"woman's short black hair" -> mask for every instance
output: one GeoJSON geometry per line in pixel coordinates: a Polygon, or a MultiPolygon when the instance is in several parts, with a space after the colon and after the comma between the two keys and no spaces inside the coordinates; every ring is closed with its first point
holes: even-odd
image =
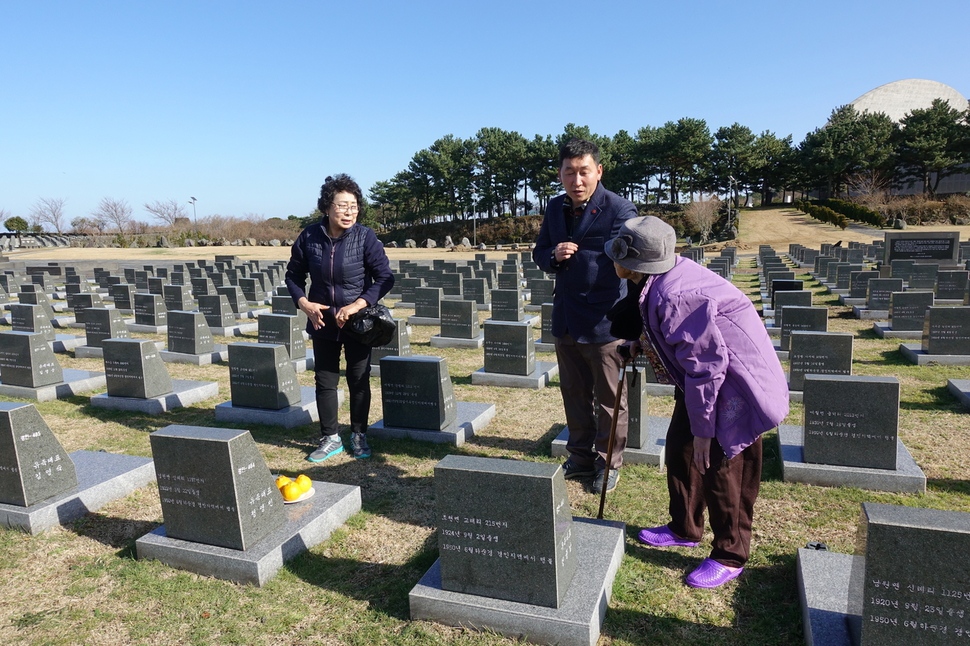
{"type": "Polygon", "coordinates": [[[320,196],[318,200],[317,207],[322,214],[326,214],[334,200],[334,196],[340,192],[348,192],[355,196],[361,215],[366,206],[360,187],[354,179],[347,174],[341,173],[334,176],[328,176],[321,187],[320,196]]]}

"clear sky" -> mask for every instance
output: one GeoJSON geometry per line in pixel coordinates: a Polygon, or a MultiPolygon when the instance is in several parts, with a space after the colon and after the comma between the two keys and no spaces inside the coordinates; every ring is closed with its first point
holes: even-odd
{"type": "Polygon", "coordinates": [[[466,139],[488,125],[526,135],[558,135],[570,121],[605,136],[688,117],[705,119],[711,131],[734,122],[801,142],[805,134],[825,123],[831,111],[882,84],[911,77],[936,80],[970,95],[966,42],[970,5],[966,0],[939,0],[923,5],[893,0],[691,2],[530,0],[372,2],[280,1],[0,0],[0,210],[26,217],[39,198],[64,198],[67,220],[90,214],[104,196],[130,202],[136,219],[151,221],[142,204],[158,200],[197,198],[198,215],[305,215],[312,211],[324,176],[348,171],[366,190],[406,167],[413,154],[448,133],[466,139]]]}

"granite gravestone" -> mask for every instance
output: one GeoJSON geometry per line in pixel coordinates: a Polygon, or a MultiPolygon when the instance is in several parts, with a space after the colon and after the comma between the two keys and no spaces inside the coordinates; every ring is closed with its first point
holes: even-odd
{"type": "Polygon", "coordinates": [[[424,279],[420,277],[412,277],[408,276],[400,281],[401,297],[401,302],[408,303],[415,303],[415,291],[416,289],[425,285],[424,279]]]}
{"type": "Polygon", "coordinates": [[[455,423],[457,415],[457,406],[445,359],[429,356],[395,357],[389,356],[382,359],[380,363],[383,410],[385,427],[410,428],[437,431],[444,429],[455,423]]]}
{"type": "Polygon", "coordinates": [[[893,260],[938,261],[942,264],[955,265],[959,256],[959,231],[941,232],[893,232],[885,232],[885,244],[883,264],[891,266],[893,260]]]}
{"type": "Polygon", "coordinates": [[[521,282],[518,271],[503,271],[497,274],[497,279],[496,283],[499,290],[517,290],[521,287],[521,282]]]}
{"type": "Polygon", "coordinates": [[[806,463],[896,470],[897,466],[897,447],[900,382],[893,377],[825,375],[806,374],[803,385],[804,419],[804,436],[803,456],[806,463]]]}
{"type": "Polygon", "coordinates": [[[196,298],[203,295],[208,295],[216,293],[216,289],[211,280],[207,276],[191,277],[191,292],[193,297],[196,298]]]}
{"type": "Polygon", "coordinates": [[[258,274],[254,274],[250,278],[240,278],[238,282],[238,286],[247,301],[253,303],[258,303],[266,300],[266,292],[263,283],[258,274]]]}
{"type": "Polygon", "coordinates": [[[371,353],[370,366],[379,366],[381,358],[388,356],[411,356],[410,339],[406,322],[401,319],[394,319],[395,325],[395,330],[389,342],[382,346],[378,346],[371,349],[371,353]]]}
{"type": "Polygon", "coordinates": [[[236,316],[236,318],[240,318],[249,312],[250,308],[243,293],[238,286],[222,286],[216,290],[218,294],[226,296],[232,310],[236,316]]]}
{"type": "Polygon", "coordinates": [[[927,313],[924,323],[921,348],[926,354],[937,355],[970,355],[970,307],[934,307],[927,308],[927,313]]]}
{"type": "Polygon", "coordinates": [[[112,284],[109,288],[109,294],[113,300],[116,309],[129,311],[133,309],[133,299],[135,292],[135,286],[127,283],[112,284]]]}
{"type": "Polygon", "coordinates": [[[901,646],[964,643],[970,636],[970,605],[967,598],[966,583],[970,578],[970,561],[962,557],[970,548],[970,513],[917,508],[864,502],[855,553],[866,558],[855,560],[851,576],[856,582],[848,587],[861,592],[861,598],[850,599],[850,610],[861,617],[861,646],[901,646]]]}
{"type": "Polygon", "coordinates": [[[306,345],[303,335],[303,325],[299,317],[294,315],[263,313],[258,318],[258,342],[262,344],[279,344],[284,346],[291,360],[306,359],[306,345]]]}
{"type": "Polygon", "coordinates": [[[85,345],[92,347],[103,347],[104,340],[113,338],[126,339],[130,337],[129,332],[122,318],[120,313],[117,309],[97,308],[92,308],[86,311],[85,332],[86,339],[85,345]]]}
{"type": "Polygon", "coordinates": [[[789,388],[795,391],[802,390],[805,374],[840,375],[851,375],[853,343],[853,335],[845,333],[813,332],[796,331],[792,333],[790,340],[789,365],[790,369],[789,388]]]}
{"type": "Polygon", "coordinates": [[[51,302],[46,293],[37,291],[26,291],[22,289],[28,286],[24,285],[21,290],[18,295],[18,301],[23,304],[30,304],[42,306],[45,312],[52,322],[56,316],[51,302]]]}
{"type": "Polygon", "coordinates": [[[301,392],[295,369],[288,356],[284,346],[255,343],[237,343],[229,345],[230,382],[232,406],[270,410],[278,410],[291,406],[299,406],[301,402],[301,392]]]}
{"type": "Polygon", "coordinates": [[[134,296],[134,304],[135,322],[137,325],[156,326],[162,326],[167,325],[167,310],[162,297],[156,294],[146,293],[136,293],[134,296]]]}
{"type": "Polygon", "coordinates": [[[937,274],[936,281],[934,288],[935,297],[940,300],[953,300],[962,301],[967,290],[969,272],[965,270],[957,271],[941,271],[937,274]]]}
{"type": "Polygon", "coordinates": [[[71,298],[71,306],[74,310],[75,322],[84,324],[86,310],[95,307],[103,307],[103,303],[100,294],[89,292],[80,292],[75,294],[71,298]]]}
{"type": "Polygon", "coordinates": [[[479,333],[478,318],[476,314],[476,302],[469,300],[446,300],[440,302],[440,336],[447,338],[473,339],[477,337],[479,333]]]}
{"type": "Polygon", "coordinates": [[[231,308],[228,298],[223,294],[200,296],[198,300],[199,306],[199,310],[210,327],[225,328],[233,326],[236,321],[235,315],[231,308]]]}
{"type": "Polygon", "coordinates": [[[628,415],[628,424],[627,447],[636,449],[645,448],[648,441],[648,435],[647,380],[644,372],[634,366],[632,370],[627,371],[626,376],[627,383],[628,415]]]}
{"type": "Polygon", "coordinates": [[[248,550],[287,521],[283,500],[273,478],[249,431],[245,430],[173,425],[150,434],[150,439],[166,535],[171,538],[239,550],[248,550]]]}
{"type": "Polygon", "coordinates": [[[145,340],[112,338],[103,340],[105,375],[108,395],[112,397],[126,397],[144,399],[159,397],[173,392],[173,383],[156,346],[153,341],[145,340]]]}
{"type": "Polygon", "coordinates": [[[806,307],[811,307],[812,303],[812,294],[811,290],[800,290],[796,291],[782,291],[778,292],[773,296],[774,310],[773,314],[774,318],[774,327],[780,328],[783,320],[783,311],[785,307],[793,306],[806,307]]]}
{"type": "Polygon", "coordinates": [[[46,341],[53,341],[57,338],[55,331],[43,307],[38,305],[13,303],[8,306],[11,314],[11,324],[14,331],[41,333],[46,341]]]}
{"type": "Polygon", "coordinates": [[[863,299],[867,298],[868,292],[868,281],[879,277],[879,271],[863,270],[865,271],[854,271],[850,273],[849,290],[848,297],[858,299],[863,299]]]}
{"type": "Polygon", "coordinates": [[[810,331],[823,332],[827,331],[828,319],[828,309],[824,307],[811,307],[785,306],[784,315],[781,325],[780,338],[780,349],[787,352],[790,348],[790,336],[793,331],[810,331]]]}
{"type": "Polygon", "coordinates": [[[192,291],[188,286],[171,284],[163,286],[163,296],[167,310],[172,311],[190,311],[194,309],[192,291]]]}
{"type": "Polygon", "coordinates": [[[0,503],[28,507],[70,490],[78,486],[75,465],[33,404],[0,402],[0,503]]]}
{"type": "Polygon", "coordinates": [[[169,313],[168,332],[167,336],[168,340],[167,351],[177,353],[195,355],[208,354],[216,351],[209,325],[201,312],[187,311],[173,311],[169,313]]]}
{"type": "Polygon", "coordinates": [[[62,368],[55,357],[50,345],[42,333],[15,331],[0,332],[0,381],[6,385],[36,388],[62,382],[64,380],[62,368]]]}
{"type": "Polygon", "coordinates": [[[936,283],[939,265],[935,263],[930,264],[918,264],[914,266],[907,283],[906,290],[933,290],[936,283]]]}
{"type": "Polygon", "coordinates": [[[578,567],[579,557],[573,547],[572,518],[563,475],[559,465],[501,459],[448,455],[436,465],[434,477],[439,553],[442,589],[463,593],[553,608],[559,607],[578,567]]]}
{"type": "Polygon", "coordinates": [[[531,291],[530,296],[530,304],[535,305],[540,305],[553,302],[555,283],[554,279],[540,278],[542,279],[533,279],[529,281],[529,287],[531,291]]]}
{"type": "Polygon", "coordinates": [[[552,332],[553,304],[549,303],[545,303],[542,307],[541,312],[541,321],[540,342],[546,344],[555,344],[555,338],[552,332]]]}
{"type": "Polygon", "coordinates": [[[414,290],[415,317],[439,319],[440,315],[440,305],[443,295],[443,290],[439,287],[419,287],[414,290]]]}
{"type": "Polygon", "coordinates": [[[894,292],[891,296],[889,312],[889,321],[891,328],[895,331],[923,331],[927,310],[934,305],[934,294],[930,292],[894,292]]]}
{"type": "Polygon", "coordinates": [[[491,301],[491,295],[487,281],[483,278],[464,278],[462,282],[462,291],[465,299],[472,301],[477,305],[484,306],[489,305],[491,301]]]}
{"type": "Polygon", "coordinates": [[[484,372],[492,373],[528,376],[536,370],[535,345],[531,323],[508,322],[487,320],[484,324],[484,372]]]}
{"type": "Polygon", "coordinates": [[[498,289],[491,292],[492,305],[490,319],[497,321],[507,321],[518,322],[523,318],[524,312],[523,302],[521,292],[516,289],[498,289]]]}

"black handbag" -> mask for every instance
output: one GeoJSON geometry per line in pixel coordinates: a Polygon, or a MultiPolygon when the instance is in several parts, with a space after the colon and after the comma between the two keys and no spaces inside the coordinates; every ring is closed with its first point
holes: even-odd
{"type": "Polygon", "coordinates": [[[373,347],[381,346],[390,342],[396,330],[396,324],[390,311],[385,305],[379,303],[364,308],[352,315],[342,329],[343,332],[361,344],[373,347]]]}

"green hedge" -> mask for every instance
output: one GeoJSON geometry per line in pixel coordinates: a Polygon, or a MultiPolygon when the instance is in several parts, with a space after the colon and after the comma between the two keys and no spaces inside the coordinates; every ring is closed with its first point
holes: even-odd
{"type": "Polygon", "coordinates": [[[843,200],[834,199],[820,201],[820,205],[828,207],[850,219],[874,226],[881,227],[886,226],[886,220],[881,214],[865,206],[843,200]]]}
{"type": "Polygon", "coordinates": [[[828,207],[814,204],[805,200],[801,200],[794,203],[795,208],[809,215],[814,218],[826,223],[832,224],[839,227],[844,230],[848,225],[848,220],[845,215],[839,213],[828,207]]]}

